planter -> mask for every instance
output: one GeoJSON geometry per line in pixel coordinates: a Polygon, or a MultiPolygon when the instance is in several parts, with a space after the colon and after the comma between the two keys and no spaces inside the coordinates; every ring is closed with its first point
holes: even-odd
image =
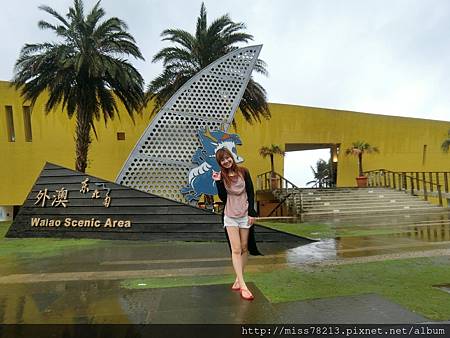
{"type": "Polygon", "coordinates": [[[271,188],[272,190],[279,189],[280,187],[280,179],[276,177],[272,177],[271,180],[271,188]]]}
{"type": "Polygon", "coordinates": [[[356,177],[357,185],[359,188],[363,188],[368,186],[368,177],[364,176],[358,176],[360,177],[356,177]]]}

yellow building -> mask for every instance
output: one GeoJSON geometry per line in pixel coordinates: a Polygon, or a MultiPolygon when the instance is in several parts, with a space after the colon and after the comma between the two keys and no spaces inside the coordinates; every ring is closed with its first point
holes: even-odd
{"type": "MultiPolygon", "coordinates": [[[[241,137],[243,144],[238,151],[245,160],[245,164],[254,176],[270,170],[270,160],[261,158],[258,151],[261,146],[277,144],[289,151],[308,149],[329,148],[335,149],[337,165],[337,187],[355,186],[355,176],[357,176],[357,161],[354,157],[345,156],[344,152],[354,141],[363,140],[379,148],[381,153],[364,157],[364,170],[370,170],[383,168],[394,171],[450,171],[450,154],[443,153],[440,147],[450,128],[450,122],[370,114],[338,110],[279,104],[269,104],[273,116],[270,120],[251,125],[244,122],[240,114],[237,114],[237,132],[241,137]]],[[[12,217],[13,207],[22,204],[45,163],[50,162],[73,169],[75,160],[74,134],[75,120],[67,120],[67,114],[60,109],[46,115],[44,111],[45,98],[39,100],[31,112],[17,91],[11,87],[9,82],[1,81],[0,86],[0,152],[1,156],[0,177],[0,220],[12,217]]],[[[148,108],[146,112],[136,117],[134,125],[124,108],[115,121],[109,121],[106,127],[103,120],[95,123],[99,139],[94,138],[89,151],[87,173],[109,180],[114,181],[118,173],[138,139],[151,119],[148,108]]],[[[283,175],[283,159],[275,156],[275,168],[283,175]]]]}

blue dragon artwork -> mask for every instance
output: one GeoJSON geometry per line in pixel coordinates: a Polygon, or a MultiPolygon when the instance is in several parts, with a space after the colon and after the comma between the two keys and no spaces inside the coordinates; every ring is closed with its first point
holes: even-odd
{"type": "Polygon", "coordinates": [[[201,145],[197,150],[192,159],[193,163],[198,165],[190,170],[188,176],[188,185],[184,187],[180,190],[188,202],[198,201],[202,194],[209,195],[217,195],[217,188],[215,182],[212,178],[212,171],[216,172],[220,171],[220,167],[217,162],[215,156],[216,151],[221,148],[227,148],[233,155],[235,162],[240,164],[244,159],[237,154],[236,146],[242,144],[240,137],[236,134],[229,134],[220,130],[214,130],[210,131],[206,129],[201,129],[196,132],[201,145]]]}

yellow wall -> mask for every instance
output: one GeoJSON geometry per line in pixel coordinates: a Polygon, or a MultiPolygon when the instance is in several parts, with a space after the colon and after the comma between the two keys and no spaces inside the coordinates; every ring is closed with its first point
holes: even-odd
{"type": "MultiPolygon", "coordinates": [[[[0,82],[0,154],[1,158],[0,171],[0,205],[21,205],[46,162],[51,162],[71,169],[75,169],[75,148],[74,141],[75,119],[68,120],[67,114],[59,109],[46,115],[44,109],[44,99],[37,101],[32,113],[32,142],[25,142],[25,137],[22,106],[23,101],[18,92],[9,86],[9,82],[0,82]],[[16,142],[8,142],[6,131],[5,105],[13,105],[16,142]]],[[[94,136],[89,152],[87,173],[109,180],[114,181],[118,172],[150,120],[150,113],[135,116],[135,125],[130,118],[125,109],[121,108],[120,119],[116,116],[115,121],[109,121],[106,128],[103,120],[95,123],[99,140],[97,141],[94,136]],[[118,131],[125,132],[126,141],[118,141],[116,135],[118,131]]]]}
{"type": "MultiPolygon", "coordinates": [[[[354,178],[357,174],[357,163],[356,158],[344,156],[343,150],[351,146],[352,141],[363,140],[380,148],[380,154],[364,156],[364,170],[383,168],[395,171],[439,171],[450,170],[450,154],[441,153],[440,147],[450,128],[450,122],[376,115],[344,111],[279,104],[270,104],[272,115],[271,120],[251,125],[243,122],[240,113],[237,114],[237,131],[244,144],[237,150],[245,159],[244,165],[250,169],[253,177],[270,169],[270,158],[262,159],[257,152],[261,146],[275,144],[283,146],[287,143],[334,143],[341,144],[338,166],[338,186],[355,186],[354,178]],[[426,163],[422,164],[423,144],[428,144],[426,163]]],[[[19,93],[9,86],[9,82],[0,82],[0,205],[21,205],[46,161],[61,165],[73,169],[75,161],[74,140],[74,120],[68,121],[66,113],[58,109],[45,116],[43,100],[38,101],[32,112],[32,142],[25,142],[22,102],[19,93]],[[13,105],[16,142],[8,142],[6,131],[5,105],[13,105]]],[[[102,120],[96,123],[99,140],[93,139],[90,149],[87,173],[113,181],[136,142],[150,121],[149,107],[144,114],[135,117],[135,125],[122,107],[120,117],[108,122],[107,128],[102,120]],[[118,141],[116,135],[118,131],[126,133],[126,141],[118,141]]],[[[275,168],[277,172],[283,173],[283,159],[275,156],[275,168]]]]}
{"type": "MultiPolygon", "coordinates": [[[[450,126],[450,122],[369,114],[346,111],[279,104],[270,104],[272,118],[257,125],[242,124],[242,118],[238,115],[237,122],[238,126],[237,131],[243,141],[240,153],[246,159],[245,163],[254,175],[270,170],[270,158],[262,159],[258,154],[258,149],[263,145],[277,144],[283,146],[287,143],[329,143],[340,144],[340,153],[338,157],[338,169],[337,186],[356,186],[355,178],[358,173],[358,165],[355,157],[345,155],[345,149],[349,148],[354,141],[362,140],[379,148],[380,154],[368,154],[363,157],[363,166],[365,171],[383,168],[394,171],[450,171],[450,154],[446,154],[441,151],[440,146],[447,137],[450,126]],[[426,162],[422,164],[423,150],[423,144],[427,145],[426,162]]],[[[275,156],[275,171],[283,173],[283,159],[279,156],[275,156]]]]}

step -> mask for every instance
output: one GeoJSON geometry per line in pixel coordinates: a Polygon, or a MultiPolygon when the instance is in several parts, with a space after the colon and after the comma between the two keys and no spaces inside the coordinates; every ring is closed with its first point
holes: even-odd
{"type": "Polygon", "coordinates": [[[304,214],[325,213],[342,213],[361,212],[368,213],[377,212],[381,210],[384,210],[388,212],[400,211],[417,210],[425,210],[436,209],[432,207],[421,207],[417,206],[417,207],[392,208],[390,207],[381,207],[376,209],[370,208],[372,209],[366,208],[331,208],[327,209],[323,208],[321,209],[303,209],[304,213],[304,214]]]}
{"type": "MultiPolygon", "coordinates": [[[[404,210],[427,209],[435,209],[440,207],[435,206],[421,205],[402,205],[398,206],[384,205],[375,207],[369,206],[344,207],[346,206],[333,206],[318,208],[313,208],[303,207],[303,210],[305,213],[319,211],[333,211],[337,210],[341,211],[346,210],[365,210],[370,213],[373,210],[383,209],[398,210],[404,210]]],[[[299,206],[296,210],[300,210],[299,206]]]]}
{"type": "Polygon", "coordinates": [[[380,217],[380,214],[385,214],[389,215],[391,213],[394,215],[406,214],[405,217],[418,214],[423,215],[429,214],[430,215],[443,213],[441,208],[429,209],[431,208],[418,208],[416,209],[405,209],[397,210],[387,209],[373,210],[368,214],[367,210],[362,210],[350,212],[310,212],[302,214],[304,218],[303,220],[304,222],[309,221],[320,220],[321,216],[326,220],[330,220],[330,216],[339,216],[339,220],[350,220],[356,218],[360,219],[363,213],[365,219],[372,217],[380,217]]]}
{"type": "Polygon", "coordinates": [[[396,202],[374,201],[369,201],[365,203],[346,203],[335,201],[336,202],[314,203],[302,203],[298,202],[291,202],[292,205],[299,205],[297,206],[303,205],[303,207],[314,208],[346,207],[351,208],[360,208],[365,206],[368,208],[374,208],[386,206],[392,207],[415,206],[432,207],[436,207],[441,208],[440,206],[423,201],[406,201],[396,202]]]}
{"type": "Polygon", "coordinates": [[[302,205],[303,208],[303,215],[350,215],[354,214],[359,215],[363,214],[368,215],[374,213],[378,215],[382,213],[394,214],[399,213],[426,213],[445,210],[441,207],[426,201],[421,197],[411,195],[406,191],[402,191],[385,188],[377,188],[373,187],[365,188],[354,188],[311,189],[289,189],[279,190],[275,195],[280,201],[285,199],[287,207],[298,214],[302,205]]]}
{"type": "Polygon", "coordinates": [[[385,213],[389,214],[390,213],[412,213],[416,212],[427,213],[435,211],[439,213],[441,208],[415,208],[413,209],[385,209],[371,210],[369,214],[366,210],[359,210],[355,211],[355,210],[350,211],[338,212],[329,212],[331,211],[323,212],[310,212],[304,213],[304,216],[327,215],[359,215],[360,218],[363,213],[365,217],[369,217],[371,213],[372,215],[385,213]]]}
{"type": "MultiPolygon", "coordinates": [[[[337,197],[329,196],[315,197],[307,196],[303,196],[301,199],[306,202],[318,202],[339,201],[358,201],[360,202],[376,200],[383,201],[400,200],[411,201],[413,200],[426,201],[422,198],[417,196],[405,195],[376,195],[372,196],[335,196],[337,197]]],[[[291,195],[287,198],[293,198],[295,197],[300,198],[300,196],[296,195],[291,195]]]]}
{"type": "Polygon", "coordinates": [[[316,190],[294,189],[287,189],[287,191],[298,190],[305,194],[359,194],[366,194],[377,193],[382,192],[380,193],[391,192],[404,192],[404,190],[386,189],[378,189],[368,188],[366,189],[358,189],[350,190],[346,189],[326,190],[316,190]]]}
{"type": "Polygon", "coordinates": [[[430,202],[423,200],[419,198],[383,198],[361,199],[338,199],[310,200],[306,200],[298,198],[289,197],[287,200],[293,201],[294,200],[302,201],[303,203],[313,205],[322,205],[326,203],[332,203],[337,204],[335,203],[346,204],[356,204],[377,203],[383,204],[398,203],[421,203],[430,204],[430,202]]]}
{"type": "MultiPolygon", "coordinates": [[[[439,208],[428,208],[424,210],[419,209],[405,209],[401,210],[396,213],[389,213],[388,216],[392,219],[396,219],[400,218],[410,220],[412,219],[415,220],[418,218],[437,217],[441,217],[445,218],[450,217],[450,209],[443,208],[437,207],[439,208]]],[[[380,214],[375,214],[367,213],[361,221],[359,214],[357,217],[359,218],[358,225],[362,221],[369,221],[372,219],[383,218],[380,214]]],[[[309,214],[302,214],[306,216],[309,214]]],[[[334,218],[332,222],[336,221],[334,218]]],[[[351,219],[353,217],[347,217],[351,219]]],[[[340,221],[339,218],[337,221],[340,221]]]]}
{"type": "Polygon", "coordinates": [[[382,197],[406,197],[404,198],[413,197],[423,197],[420,195],[413,195],[401,192],[398,193],[394,192],[388,192],[384,193],[375,193],[353,194],[307,194],[301,193],[279,194],[274,194],[274,196],[300,196],[304,199],[334,199],[338,198],[342,199],[365,198],[373,198],[381,196],[382,197]]]}
{"type": "Polygon", "coordinates": [[[417,195],[413,195],[402,193],[388,193],[366,194],[346,194],[324,195],[310,195],[294,193],[289,194],[278,194],[274,196],[280,196],[284,197],[288,195],[293,196],[302,196],[302,198],[306,200],[308,199],[312,200],[323,199],[351,199],[358,198],[363,199],[376,198],[374,197],[382,198],[386,197],[387,198],[394,197],[403,198],[401,197],[408,198],[417,198],[422,196],[417,195]]]}
{"type": "MultiPolygon", "coordinates": [[[[327,197],[334,198],[341,197],[345,198],[354,197],[363,197],[384,196],[413,196],[413,195],[403,192],[376,192],[370,193],[366,192],[364,193],[346,193],[324,194],[309,194],[301,193],[301,195],[305,198],[327,197]]],[[[291,193],[291,195],[294,194],[300,194],[297,192],[295,193],[291,193]]],[[[288,194],[283,194],[286,195],[288,194]]]]}
{"type": "Polygon", "coordinates": [[[405,220],[409,220],[419,216],[424,217],[440,217],[442,214],[442,212],[435,210],[409,210],[407,211],[397,211],[390,213],[368,213],[362,216],[360,213],[352,214],[339,213],[333,214],[318,214],[314,215],[308,214],[304,214],[297,217],[301,217],[303,222],[319,222],[327,224],[328,222],[332,222],[332,224],[336,224],[336,222],[350,224],[364,224],[368,222],[378,221],[381,218],[391,217],[396,219],[401,218],[405,220]]]}
{"type": "Polygon", "coordinates": [[[297,198],[295,199],[301,200],[308,203],[320,203],[331,202],[354,203],[363,203],[373,201],[390,203],[392,201],[418,201],[425,202],[430,203],[419,197],[415,196],[391,196],[381,195],[369,197],[365,196],[366,197],[348,198],[350,197],[340,198],[333,198],[328,196],[325,198],[318,197],[314,198],[301,198],[297,195],[291,195],[286,199],[292,199],[297,198]]]}

